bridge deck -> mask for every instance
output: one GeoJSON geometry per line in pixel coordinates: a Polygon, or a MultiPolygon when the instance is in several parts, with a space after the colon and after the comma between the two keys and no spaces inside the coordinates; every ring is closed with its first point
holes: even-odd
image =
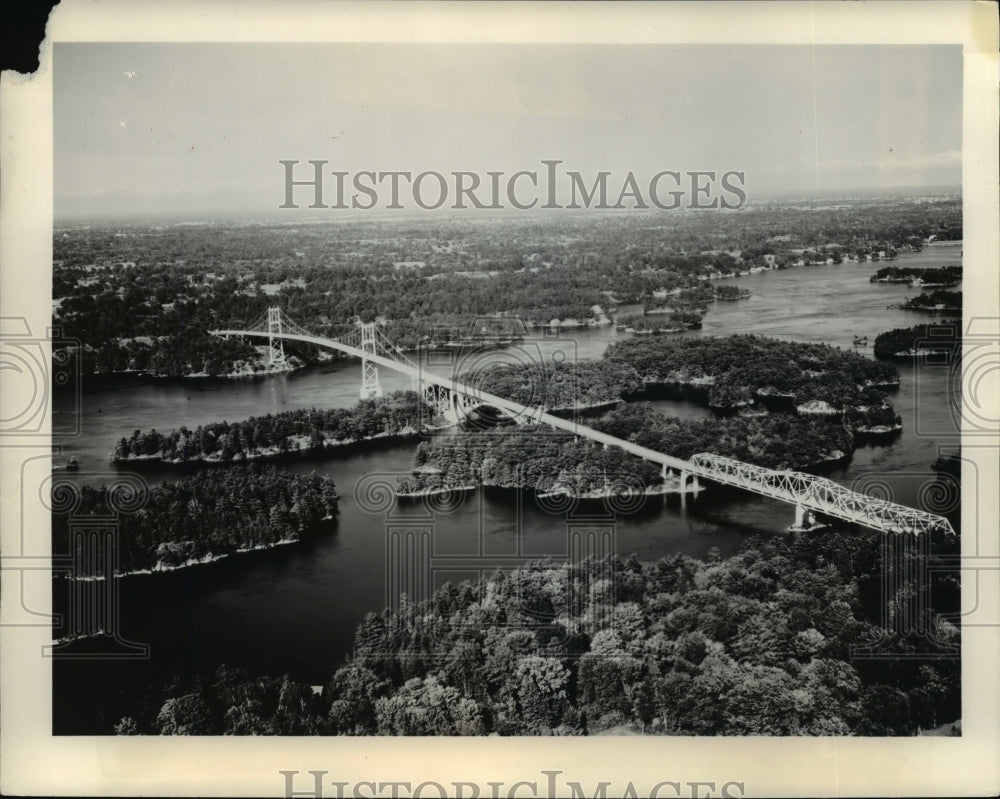
{"type": "Polygon", "coordinates": [[[954,535],[950,522],[942,517],[855,492],[829,480],[800,472],[772,470],[708,453],[699,453],[689,461],[674,457],[607,434],[572,420],[553,415],[541,408],[532,408],[427,371],[395,351],[391,357],[363,350],[353,344],[312,335],[299,328],[293,332],[272,333],[267,330],[219,330],[210,332],[220,336],[256,336],[302,342],[333,349],[411,376],[421,385],[436,385],[523,418],[621,449],[644,460],[719,483],[735,486],[755,493],[884,532],[928,533],[936,529],[954,535]]]}

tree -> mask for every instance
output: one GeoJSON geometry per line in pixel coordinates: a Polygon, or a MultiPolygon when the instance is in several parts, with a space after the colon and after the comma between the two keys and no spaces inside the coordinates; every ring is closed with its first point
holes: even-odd
{"type": "Polygon", "coordinates": [[[115,734],[120,735],[138,735],[139,733],[137,722],[130,716],[125,716],[114,726],[115,734]]]}
{"type": "Polygon", "coordinates": [[[156,724],[159,734],[164,735],[201,735],[217,733],[217,725],[200,691],[179,697],[166,700],[157,715],[156,724]]]}
{"type": "Polygon", "coordinates": [[[479,709],[475,702],[461,696],[455,688],[441,683],[435,676],[431,675],[424,679],[416,678],[409,680],[393,695],[376,700],[376,711],[379,734],[412,735],[468,735],[481,734],[484,730],[479,709]]]}
{"type": "Polygon", "coordinates": [[[289,735],[315,734],[318,730],[316,718],[314,712],[314,703],[310,688],[304,684],[293,681],[286,675],[282,680],[280,688],[277,707],[274,717],[274,729],[276,734],[289,735]]]}
{"type": "Polygon", "coordinates": [[[377,729],[376,703],[378,699],[387,695],[392,687],[389,681],[379,676],[373,671],[357,663],[351,663],[338,669],[324,691],[324,700],[330,704],[327,719],[329,730],[335,734],[367,735],[374,734],[377,729]]]}
{"type": "Polygon", "coordinates": [[[523,724],[523,732],[529,734],[547,734],[560,723],[568,706],[567,689],[570,672],[554,658],[530,656],[520,660],[513,675],[511,692],[515,697],[522,714],[523,724]]]}

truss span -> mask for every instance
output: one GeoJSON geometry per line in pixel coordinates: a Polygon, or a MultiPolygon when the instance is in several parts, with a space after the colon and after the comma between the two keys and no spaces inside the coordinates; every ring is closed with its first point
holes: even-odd
{"type": "Polygon", "coordinates": [[[954,530],[948,520],[940,516],[853,491],[828,479],[796,471],[782,471],[769,469],[711,453],[699,453],[691,457],[692,470],[714,482],[735,486],[790,503],[830,516],[886,532],[919,534],[937,531],[954,534],[954,530]]]}

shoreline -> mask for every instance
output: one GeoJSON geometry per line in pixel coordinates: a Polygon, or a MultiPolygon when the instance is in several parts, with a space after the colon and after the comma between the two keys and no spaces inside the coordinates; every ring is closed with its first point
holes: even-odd
{"type": "Polygon", "coordinates": [[[396,490],[394,495],[398,498],[418,498],[446,494],[456,492],[463,492],[477,489],[480,486],[474,485],[466,485],[464,486],[444,487],[423,489],[412,491],[402,491],[396,490]]]}
{"type": "MultiPolygon", "coordinates": [[[[392,433],[381,433],[366,437],[331,440],[325,439],[322,447],[301,446],[310,440],[305,436],[288,437],[290,444],[295,446],[283,452],[273,445],[265,449],[242,453],[240,457],[225,460],[209,456],[201,455],[185,459],[165,459],[160,454],[146,455],[129,455],[124,458],[117,458],[113,456],[109,459],[112,464],[158,464],[168,466],[175,466],[187,464],[203,464],[208,466],[241,464],[259,460],[279,459],[288,457],[307,456],[371,441],[405,440],[418,436],[422,433],[411,426],[392,433]]],[[[424,431],[436,431],[456,426],[452,424],[425,426],[424,431]]]]}
{"type": "MultiPolygon", "coordinates": [[[[200,558],[190,558],[182,563],[174,565],[166,565],[160,560],[151,568],[121,572],[117,572],[112,576],[116,579],[137,576],[147,576],[168,573],[218,562],[233,556],[256,552],[268,551],[282,546],[299,543],[301,538],[283,539],[270,544],[239,548],[229,553],[214,554],[210,552],[200,558]]],[[[52,574],[54,578],[76,583],[81,582],[98,582],[107,580],[107,575],[71,577],[52,574]]]]}

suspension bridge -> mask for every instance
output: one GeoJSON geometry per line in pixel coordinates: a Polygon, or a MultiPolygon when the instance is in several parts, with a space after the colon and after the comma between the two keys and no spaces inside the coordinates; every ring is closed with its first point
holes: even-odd
{"type": "Polygon", "coordinates": [[[359,324],[348,334],[337,339],[316,336],[290,319],[280,308],[269,308],[267,313],[243,329],[224,329],[209,331],[219,337],[245,337],[266,339],[270,366],[285,365],[284,341],[294,341],[334,350],[362,360],[361,398],[382,396],[378,370],[380,366],[410,376],[412,387],[439,413],[457,424],[478,407],[491,406],[521,424],[543,424],[626,452],[660,466],[663,479],[673,478],[676,469],[681,493],[700,490],[697,478],[736,487],[790,504],[795,508],[795,528],[809,529],[818,513],[886,533],[928,534],[937,531],[950,535],[956,534],[947,518],[851,490],[826,478],[795,471],[769,469],[710,453],[698,453],[686,461],[598,431],[574,420],[553,415],[542,407],[531,407],[466,384],[454,378],[433,373],[409,358],[382,333],[376,323],[359,324]]]}

